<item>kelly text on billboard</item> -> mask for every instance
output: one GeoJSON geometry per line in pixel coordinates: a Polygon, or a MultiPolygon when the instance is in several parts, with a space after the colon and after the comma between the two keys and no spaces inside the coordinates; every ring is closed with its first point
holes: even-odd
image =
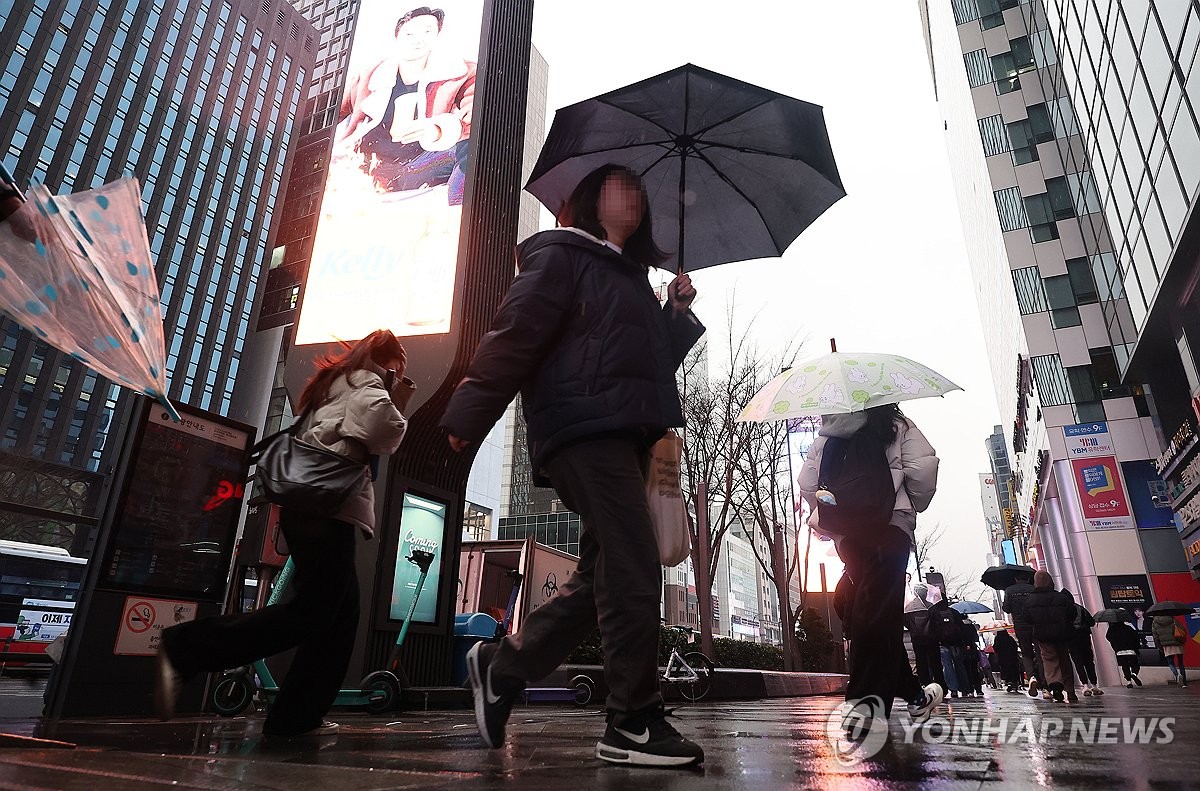
{"type": "Polygon", "coordinates": [[[295,336],[297,345],[357,340],[381,327],[401,336],[440,334],[449,332],[472,123],[476,74],[484,0],[448,0],[432,7],[400,5],[389,0],[362,0],[335,132],[329,169],[295,336]]]}

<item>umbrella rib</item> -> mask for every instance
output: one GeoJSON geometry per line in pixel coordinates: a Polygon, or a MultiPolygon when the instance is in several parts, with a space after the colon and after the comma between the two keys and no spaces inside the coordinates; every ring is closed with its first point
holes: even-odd
{"type": "MultiPolygon", "coordinates": [[[[783,252],[775,241],[773,236],[770,232],[770,227],[758,206],[756,202],[752,199],[708,158],[702,151],[696,151],[695,156],[705,162],[714,172],[723,181],[727,184],[751,206],[771,237],[772,242],[779,253],[783,252]]],[[[680,219],[682,225],[682,216],[680,219]]]]}
{"type": "Polygon", "coordinates": [[[699,130],[692,135],[694,138],[698,138],[707,132],[717,127],[730,122],[774,100],[776,96],[771,96],[732,115],[715,122],[704,128],[699,130]]]}
{"type": "Polygon", "coordinates": [[[678,135],[660,123],[654,120],[633,112],[610,101],[601,97],[595,97],[593,101],[613,108],[633,117],[655,126],[660,129],[673,140],[678,135]]]}

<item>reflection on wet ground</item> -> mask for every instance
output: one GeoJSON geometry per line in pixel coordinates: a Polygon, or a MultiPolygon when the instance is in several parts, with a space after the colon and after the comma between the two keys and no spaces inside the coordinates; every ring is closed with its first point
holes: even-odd
{"type": "Polygon", "coordinates": [[[642,770],[604,764],[593,757],[594,744],[605,724],[601,711],[551,706],[518,707],[510,722],[508,746],[494,752],[481,747],[470,711],[400,712],[386,718],[347,712],[334,716],[343,725],[337,737],[275,741],[260,737],[261,717],[224,719],[192,718],[165,723],[144,719],[58,721],[0,719],[0,731],[73,742],[77,749],[0,746],[0,788],[122,789],[166,786],[183,789],[356,789],[460,787],[464,788],[605,789],[764,789],[848,786],[876,789],[911,788],[976,788],[1004,783],[1007,788],[1195,788],[1200,782],[1198,694],[1172,687],[1149,687],[1139,690],[1114,689],[1104,696],[1067,707],[1000,691],[943,706],[939,726],[917,731],[893,721],[886,742],[875,755],[844,765],[826,737],[830,714],[840,701],[834,697],[703,703],[676,708],[676,727],[705,746],[707,763],[698,771],[642,770]],[[1126,717],[1157,718],[1144,744],[1126,743],[1126,717]]]}

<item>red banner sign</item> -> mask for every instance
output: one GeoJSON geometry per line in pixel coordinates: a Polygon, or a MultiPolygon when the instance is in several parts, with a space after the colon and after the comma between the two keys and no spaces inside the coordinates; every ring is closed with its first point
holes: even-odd
{"type": "Polygon", "coordinates": [[[1127,494],[1122,481],[1118,461],[1113,455],[1093,458],[1071,459],[1071,465],[1084,516],[1090,529],[1130,528],[1134,526],[1127,494]]]}

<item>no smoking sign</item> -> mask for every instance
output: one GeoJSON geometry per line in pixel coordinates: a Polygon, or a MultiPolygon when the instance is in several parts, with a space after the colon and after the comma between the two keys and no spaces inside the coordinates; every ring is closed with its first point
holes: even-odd
{"type": "Polygon", "coordinates": [[[130,596],[126,599],[114,650],[114,655],[152,656],[157,653],[162,630],[173,625],[193,620],[196,616],[197,603],[192,601],[152,599],[139,596],[130,596]]]}

